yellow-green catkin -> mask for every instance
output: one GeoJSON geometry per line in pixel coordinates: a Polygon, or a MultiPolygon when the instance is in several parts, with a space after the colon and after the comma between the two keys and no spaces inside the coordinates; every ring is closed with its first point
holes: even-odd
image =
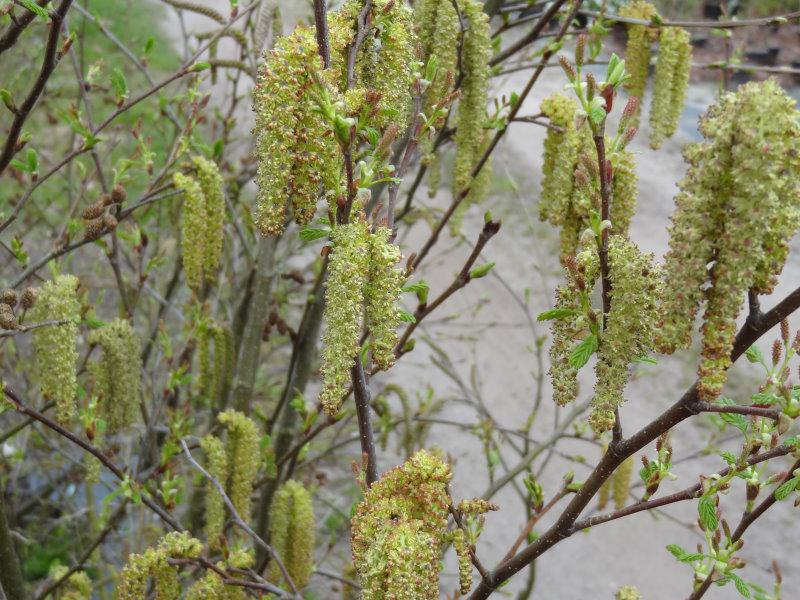
{"type": "MultiPolygon", "coordinates": [[[[83,571],[76,571],[69,576],[64,583],[60,584],[58,598],[61,600],[91,600],[92,588],[92,582],[88,575],[83,571]]],[[[58,581],[69,571],[68,567],[61,565],[52,566],[49,573],[49,579],[53,581],[58,581]]]]}
{"type": "Polygon", "coordinates": [[[323,387],[319,397],[327,415],[333,416],[337,414],[350,382],[350,370],[358,353],[364,298],[364,288],[368,272],[369,226],[358,214],[351,223],[337,226],[331,234],[331,252],[329,256],[328,278],[326,282],[326,300],[323,317],[325,324],[323,339],[322,365],[323,387]]]}
{"type": "Polygon", "coordinates": [[[450,500],[446,487],[451,478],[450,467],[439,458],[423,450],[418,452],[403,464],[389,471],[366,492],[363,500],[357,507],[351,526],[351,543],[353,558],[362,587],[362,600],[382,600],[390,597],[399,600],[434,600],[439,598],[438,576],[441,568],[440,547],[448,535],[447,525],[450,500]]]}
{"type": "Polygon", "coordinates": [[[223,178],[216,163],[201,156],[195,156],[193,160],[204,199],[204,211],[205,221],[203,247],[203,271],[205,280],[210,283],[215,282],[222,255],[224,236],[224,222],[226,213],[223,178]]]}
{"type": "Polygon", "coordinates": [[[99,329],[92,331],[89,337],[89,343],[99,345],[102,350],[102,356],[100,360],[92,364],[90,368],[94,376],[97,387],[96,392],[99,398],[100,413],[105,420],[109,431],[117,431],[136,422],[140,410],[141,350],[140,339],[128,320],[117,318],[99,329]]]}
{"type": "Polygon", "coordinates": [[[414,28],[422,50],[422,54],[426,62],[435,61],[437,69],[435,77],[428,87],[422,109],[426,115],[430,115],[433,107],[451,92],[458,74],[458,51],[461,28],[457,11],[452,2],[442,2],[438,0],[421,0],[415,3],[414,12],[414,28]]]}
{"type": "Polygon", "coordinates": [[[455,136],[456,152],[453,176],[453,191],[455,195],[463,193],[469,186],[469,191],[465,199],[461,203],[462,211],[469,204],[481,202],[488,190],[491,178],[491,168],[488,160],[474,179],[472,175],[489,142],[489,130],[486,129],[489,73],[489,61],[491,53],[491,38],[488,17],[483,10],[483,3],[476,0],[464,0],[463,5],[463,16],[469,23],[463,37],[462,57],[461,92],[456,114],[456,131],[455,136]]]}
{"type": "Polygon", "coordinates": [[[468,594],[472,586],[473,580],[473,575],[472,571],[473,567],[470,552],[470,546],[465,533],[461,528],[456,528],[453,532],[453,544],[458,558],[459,576],[459,585],[461,594],[464,595],[468,594]]]}
{"type": "MultiPolygon", "coordinates": [[[[624,84],[625,89],[632,95],[640,99],[633,125],[638,124],[638,116],[644,95],[650,63],[652,44],[659,31],[647,25],[631,24],[627,26],[628,37],[625,55],[626,71],[630,76],[624,84]]],[[[621,16],[638,19],[649,20],[658,14],[656,9],[651,3],[640,0],[633,0],[621,8],[619,12],[621,16]]]]}
{"type": "Polygon", "coordinates": [[[227,446],[228,461],[230,476],[230,488],[228,494],[233,505],[239,515],[245,522],[249,521],[251,510],[251,498],[253,486],[260,462],[260,436],[256,423],[241,412],[230,410],[218,414],[218,421],[228,429],[227,446]]]}
{"type": "Polygon", "coordinates": [[[214,351],[214,358],[212,368],[212,375],[211,394],[210,398],[212,405],[222,406],[223,402],[223,396],[226,391],[231,380],[233,368],[233,344],[232,333],[229,327],[215,323],[211,328],[211,337],[213,341],[214,351]]]}
{"type": "Polygon", "coordinates": [[[174,174],[173,178],[175,186],[183,192],[184,203],[183,201],[181,228],[181,244],[183,268],[187,284],[191,288],[196,291],[201,289],[204,278],[204,246],[206,234],[205,201],[201,187],[197,179],[179,172],[174,174]]]}
{"type": "Polygon", "coordinates": [[[313,218],[322,182],[339,172],[340,164],[336,159],[340,151],[329,127],[315,108],[315,74],[323,70],[318,51],[313,29],[300,26],[291,34],[280,39],[272,50],[267,53],[253,93],[253,106],[256,116],[256,157],[258,161],[257,182],[258,188],[255,222],[263,235],[278,235],[285,227],[287,207],[292,204],[295,222],[305,224],[313,218]]]}
{"type": "MultiPolygon", "coordinates": [[[[612,476],[607,478],[603,483],[598,491],[598,500],[597,509],[601,511],[605,509],[610,498],[613,478],[613,473],[612,476]]],[[[608,449],[608,444],[603,444],[603,454],[604,456],[608,449]]]]}
{"type": "Polygon", "coordinates": [[[660,350],[667,352],[689,345],[694,317],[702,300],[706,300],[704,319],[702,360],[698,372],[700,378],[699,395],[706,401],[718,397],[726,380],[738,317],[746,291],[752,288],[762,294],[771,291],[786,259],[789,240],[800,224],[800,206],[796,174],[800,168],[800,127],[796,121],[795,103],[774,80],[742,85],[736,93],[725,94],[701,120],[700,128],[705,140],[686,149],[684,155],[690,166],[676,201],[677,208],[671,229],[670,249],[666,257],[666,289],[661,308],[660,350]]]}
{"type": "Polygon", "coordinates": [[[186,532],[172,532],[163,537],[155,548],[148,548],[143,554],[131,554],[120,576],[115,592],[115,600],[141,600],[147,597],[148,580],[152,578],[154,585],[157,600],[178,600],[181,596],[181,588],[177,569],[168,563],[168,558],[196,558],[201,554],[202,546],[199,540],[193,538],[186,532]]]}
{"type": "MultiPolygon", "coordinates": [[[[215,570],[207,569],[204,577],[193,584],[186,593],[186,600],[244,600],[249,597],[241,586],[225,584],[223,579],[215,570]]],[[[233,569],[250,569],[255,562],[251,552],[244,550],[233,550],[225,561],[220,561],[216,565],[220,570],[233,569]]]]}
{"type": "Polygon", "coordinates": [[[615,600],[641,600],[642,598],[636,587],[632,586],[623,586],[616,592],[615,596],[615,600]]]}
{"type": "Polygon", "coordinates": [[[364,292],[366,324],[370,332],[370,345],[373,360],[378,367],[385,370],[393,366],[395,358],[394,348],[397,343],[397,329],[400,314],[397,303],[404,278],[402,270],[396,267],[402,256],[399,247],[390,242],[391,230],[386,227],[378,227],[376,231],[369,236],[368,249],[368,258],[369,270],[364,292]]]}
{"type": "MultiPolygon", "coordinates": [[[[209,480],[205,482],[205,531],[208,544],[212,547],[217,547],[223,532],[225,521],[225,504],[222,496],[216,488],[209,480]]],[[[210,475],[224,486],[228,479],[229,472],[228,453],[222,440],[210,434],[201,439],[201,446],[206,456],[206,468],[210,475]]]]}
{"type": "Polygon", "coordinates": [[[376,91],[380,97],[378,105],[379,109],[373,118],[372,126],[381,129],[392,123],[403,129],[409,124],[411,115],[411,88],[415,76],[416,48],[417,41],[413,31],[413,12],[405,0],[373,0],[372,6],[373,16],[373,33],[363,46],[357,62],[360,73],[358,85],[376,91]]]}
{"type": "Polygon", "coordinates": [[[682,112],[690,73],[691,51],[690,34],[683,29],[676,27],[662,28],[660,35],[659,53],[655,71],[653,98],[650,111],[650,144],[653,149],[659,148],[665,139],[672,136],[677,129],[679,119],[682,112]]]}
{"type": "Polygon", "coordinates": [[[198,324],[196,337],[197,341],[198,370],[197,379],[197,397],[201,405],[210,405],[211,401],[211,391],[213,383],[213,378],[211,362],[211,325],[204,320],[198,324]]]}
{"type": "Polygon", "coordinates": [[[652,340],[658,319],[658,300],[662,293],[660,269],[653,263],[653,256],[642,254],[634,243],[621,236],[613,235],[609,237],[608,250],[611,309],[606,319],[597,354],[598,358],[595,368],[597,381],[589,421],[595,431],[600,433],[613,427],[615,417],[614,412],[624,401],[623,393],[629,378],[628,367],[636,358],[644,356],[652,347],[652,340]]]}
{"type": "Polygon", "coordinates": [[[76,363],[78,359],[77,341],[80,306],[77,296],[78,278],[72,275],[59,275],[53,280],[47,282],[40,288],[36,303],[31,310],[31,320],[38,322],[54,320],[66,322],[60,324],[37,328],[33,333],[36,371],[41,392],[44,397],[55,402],[57,420],[62,423],[67,423],[75,413],[76,373],[76,363]]]}
{"type": "MultiPolygon", "coordinates": [[[[270,542],[296,586],[301,589],[307,585],[314,569],[315,525],[311,493],[300,483],[289,479],[277,491],[270,510],[270,542]]],[[[268,573],[269,580],[288,589],[288,585],[282,575],[276,561],[271,561],[268,573]]]]}
{"type": "Polygon", "coordinates": [[[638,194],[634,155],[626,150],[622,149],[611,154],[610,159],[612,166],[612,199],[609,216],[612,223],[612,233],[626,236],[636,210],[638,194]]]}
{"type": "Polygon", "coordinates": [[[548,128],[544,144],[542,188],[539,201],[539,219],[558,226],[564,224],[572,197],[574,172],[578,148],[577,132],[575,128],[575,115],[577,108],[575,101],[560,93],[555,93],[541,102],[540,110],[549,120],[552,125],[559,127],[561,131],[548,128]]]}
{"type": "Polygon", "coordinates": [[[634,464],[634,457],[629,457],[618,466],[613,475],[613,495],[615,508],[619,510],[627,506],[634,464]]]}

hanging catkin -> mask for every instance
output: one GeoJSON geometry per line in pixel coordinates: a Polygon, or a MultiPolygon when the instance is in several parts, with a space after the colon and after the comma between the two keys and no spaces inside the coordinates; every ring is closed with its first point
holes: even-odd
{"type": "MultiPolygon", "coordinates": [[[[315,524],[311,495],[301,483],[289,479],[276,492],[270,511],[270,542],[278,555],[295,585],[301,589],[307,585],[314,568],[315,524]]],[[[274,583],[279,584],[286,589],[287,585],[276,562],[271,560],[267,578],[274,583]]]]}
{"type": "Polygon", "coordinates": [[[684,30],[677,27],[662,28],[660,35],[659,52],[656,66],[653,98],[650,111],[650,125],[651,131],[650,144],[653,149],[659,148],[665,139],[672,136],[677,129],[679,119],[682,112],[690,73],[691,52],[690,35],[684,30]]]}

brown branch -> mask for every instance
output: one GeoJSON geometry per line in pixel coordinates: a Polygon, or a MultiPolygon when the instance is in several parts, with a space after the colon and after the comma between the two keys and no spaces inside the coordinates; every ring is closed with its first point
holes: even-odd
{"type": "Polygon", "coordinates": [[[314,0],[314,15],[316,35],[318,47],[318,51],[323,62],[324,69],[328,69],[330,66],[329,34],[327,20],[327,0],[314,0]]]}
{"type": "MultiPolygon", "coordinates": [[[[13,19],[6,31],[0,39],[0,54],[12,47],[16,42],[19,36],[35,18],[37,14],[27,9],[23,15],[13,19]]],[[[39,6],[43,6],[47,4],[49,0],[35,0],[39,6]]]]}
{"type": "MultiPolygon", "coordinates": [[[[504,582],[559,542],[571,535],[575,522],[605,481],[623,461],[681,422],[696,414],[692,407],[699,399],[696,381],[676,403],[631,437],[611,446],[593,471],[556,521],[544,534],[509,560],[500,563],[470,596],[470,600],[480,600],[488,597],[504,582]]],[[[783,319],[800,307],[800,286],[771,310],[763,314],[757,327],[745,326],[738,332],[731,354],[731,361],[735,362],[755,341],[783,319]]]]}
{"type": "Polygon", "coordinates": [[[370,394],[360,356],[356,356],[355,364],[350,372],[353,384],[353,391],[358,422],[359,433],[362,455],[365,459],[365,479],[368,487],[378,480],[375,445],[370,413],[370,394]]]}
{"type": "Polygon", "coordinates": [[[59,50],[60,33],[62,21],[73,0],[63,0],[58,8],[50,13],[51,25],[39,74],[34,84],[23,103],[17,108],[0,157],[0,176],[19,149],[18,142],[24,124],[38,100],[60,59],[62,54],[59,50]]]}
{"type": "Polygon", "coordinates": [[[766,408],[766,407],[734,405],[727,405],[704,402],[696,402],[691,405],[692,409],[698,412],[731,413],[736,414],[769,418],[776,421],[780,418],[781,411],[777,409],[766,408]]]}
{"type": "MultiPolygon", "coordinates": [[[[556,16],[558,12],[567,0],[557,0],[548,9],[537,21],[533,28],[525,35],[506,49],[496,54],[490,61],[490,66],[494,66],[503,62],[538,39],[544,29],[556,16]]],[[[569,26],[574,16],[574,11],[570,15],[567,22],[567,26],[569,26]]]]}
{"type": "Polygon", "coordinates": [[[601,17],[607,21],[631,24],[647,25],[654,27],[708,28],[713,29],[731,29],[743,27],[790,24],[792,20],[800,19],[800,11],[794,11],[782,15],[760,18],[723,21],[693,21],[689,20],[685,21],[676,20],[672,21],[664,20],[657,23],[647,20],[625,17],[619,15],[607,14],[602,15],[598,11],[580,10],[579,14],[592,17],[601,17]]]}
{"type": "MultiPolygon", "coordinates": [[[[19,413],[31,417],[45,426],[91,454],[96,458],[121,481],[126,480],[126,473],[95,446],[83,440],[56,422],[32,408],[25,405],[13,389],[6,385],[2,388],[5,395],[19,413]]],[[[155,513],[166,523],[176,531],[185,531],[178,521],[146,495],[144,492],[141,496],[142,503],[155,513]]]]}

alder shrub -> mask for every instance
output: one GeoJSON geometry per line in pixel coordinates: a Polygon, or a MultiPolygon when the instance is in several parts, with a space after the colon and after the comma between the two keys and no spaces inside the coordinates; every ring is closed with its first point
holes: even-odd
{"type": "MultiPolygon", "coordinates": [[[[729,595],[766,600],[793,596],[774,561],[772,582],[748,567],[742,549],[750,527],[776,528],[768,510],[778,503],[800,504],[800,386],[796,382],[800,332],[792,332],[787,318],[800,307],[800,288],[760,308],[775,288],[800,221],[800,128],[792,95],[732,52],[739,31],[796,27],[797,13],[752,16],[725,11],[718,21],[691,21],[647,2],[424,0],[346,0],[332,6],[259,0],[229,3],[18,0],[0,2],[2,97],[0,331],[3,398],[0,503],[0,586],[6,599],[250,598],[479,599],[514,590],[520,598],[537,597],[534,563],[575,533],[678,503],[696,505],[698,547],[685,549],[666,538],[660,560],[684,563],[687,577],[660,596],[699,599],[714,585],[729,595]],[[538,319],[551,329],[532,346],[539,372],[537,397],[526,425],[504,430],[484,403],[474,426],[437,417],[445,402],[417,378],[390,381],[383,375],[415,350],[419,324],[464,289],[503,269],[479,257],[499,232],[492,162],[509,128],[546,127],[540,186],[526,194],[542,222],[557,229],[561,281],[538,319]],[[650,200],[637,184],[637,154],[629,147],[646,121],[653,153],[678,131],[691,73],[712,68],[722,76],[717,96],[699,120],[700,139],[682,149],[686,167],[672,214],[666,257],[643,253],[627,235],[638,206],[650,200]],[[664,401],[639,430],[626,426],[626,388],[637,366],[689,348],[700,342],[697,379],[680,398],[664,401]],[[427,437],[438,426],[470,428],[480,442],[491,488],[480,498],[454,498],[450,485],[479,468],[450,458],[464,448],[435,448],[427,437]],[[706,450],[720,460],[717,472],[693,472],[670,434],[686,420],[710,420],[726,437],[713,437],[706,450]],[[582,481],[547,464],[567,431],[602,450],[582,481]],[[518,531],[494,531],[486,514],[511,510],[491,498],[508,487],[523,499],[525,523],[518,531]],[[574,407],[540,442],[529,437],[543,397],[551,392],[555,405],[574,407]],[[424,280],[429,263],[445,256],[448,233],[464,258],[452,282],[424,280]],[[764,371],[761,383],[746,392],[727,383],[730,365],[742,356],[764,371]],[[723,35],[719,62],[693,61],[692,33],[711,30],[723,35]],[[546,68],[561,65],[564,91],[546,95],[536,87],[546,68]],[[485,217],[476,240],[464,232],[467,207],[481,204],[485,217]],[[504,95],[494,91],[497,76],[523,70],[520,89],[504,95]],[[502,557],[487,552],[482,533],[509,547],[502,557]],[[744,68],[759,76],[736,87],[730,79],[744,68]],[[156,25],[169,19],[181,33],[172,41],[156,25]],[[771,357],[754,345],[763,336],[774,337],[771,357]]],[[[445,352],[431,340],[436,365],[463,387],[445,352]]],[[[762,559],[785,560],[783,548],[759,548],[762,559]]],[[[623,585],[616,600],[642,599],[635,586],[623,585]]]]}

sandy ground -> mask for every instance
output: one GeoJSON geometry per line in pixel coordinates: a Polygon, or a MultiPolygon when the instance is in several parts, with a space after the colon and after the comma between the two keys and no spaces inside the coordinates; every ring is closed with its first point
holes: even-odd
{"type": "MultiPolygon", "coordinates": [[[[437,396],[449,399],[440,417],[463,423],[475,423],[475,393],[471,393],[471,404],[463,402],[466,393],[430,361],[434,351],[423,340],[428,337],[445,352],[468,389],[474,379],[482,401],[500,426],[515,430],[526,421],[535,402],[537,363],[533,349],[535,338],[549,334],[547,328],[530,322],[518,301],[529,295],[528,317],[551,306],[554,288],[560,281],[557,253],[557,233],[536,220],[544,128],[520,123],[512,127],[495,158],[495,184],[486,205],[469,209],[464,222],[465,239],[475,240],[487,208],[505,224],[486,249],[484,258],[496,262],[495,275],[474,283],[451,299],[436,319],[421,325],[417,349],[391,372],[372,381],[376,390],[391,379],[413,392],[432,386],[437,396]]],[[[536,562],[535,598],[545,600],[609,599],[620,585],[636,585],[647,600],[671,600],[686,597],[691,585],[691,568],[676,562],[664,547],[671,542],[691,549],[703,539],[696,527],[696,501],[670,506],[661,514],[641,514],[604,525],[566,540],[536,562]]],[[[710,84],[692,86],[680,131],[657,152],[649,150],[646,124],[632,147],[638,157],[639,207],[630,234],[642,249],[663,256],[668,240],[667,228],[677,182],[685,170],[680,154],[681,145],[696,138],[696,118],[713,99],[714,89],[710,84]]],[[[659,359],[659,365],[640,367],[627,390],[622,419],[627,434],[638,429],[675,401],[693,379],[696,351],[659,359]]],[[[781,563],[786,590],[800,590],[800,569],[784,556],[798,530],[790,502],[771,509],[761,525],[748,532],[743,556],[752,561],[742,576],[771,589],[773,579],[767,570],[773,558],[781,563]]],[[[448,426],[435,426],[428,443],[442,447],[455,461],[454,494],[465,497],[483,494],[488,484],[481,444],[470,433],[448,426]]],[[[514,491],[508,488],[495,497],[502,510],[489,516],[477,551],[485,564],[495,565],[512,543],[524,521],[521,502],[514,491]]],[[[447,285],[469,252],[469,246],[446,236],[439,245],[448,250],[430,261],[419,275],[431,283],[432,297],[447,285]]],[[[712,430],[703,418],[681,425],[674,434],[675,461],[695,454],[706,446],[712,430]]],[[[725,466],[720,458],[711,454],[675,464],[678,481],[665,483],[660,492],[665,494],[693,484],[698,473],[711,473],[725,466]]],[[[585,477],[589,467],[554,454],[541,480],[546,492],[553,493],[566,470],[574,470],[577,481],[585,477]]],[[[537,114],[540,99],[564,86],[561,70],[548,68],[520,114],[537,114]]],[[[550,397],[550,382],[545,378],[541,407],[530,435],[541,440],[551,432],[556,415],[550,397]]],[[[796,240],[781,283],[772,298],[762,299],[766,309],[797,284],[800,274],[796,240]]],[[[743,385],[729,385],[728,396],[743,398],[757,385],[757,374],[745,365],[735,365],[730,379],[743,385]]],[[[559,452],[583,457],[593,465],[601,453],[596,444],[564,439],[558,445],[559,452]]],[[[405,254],[413,252],[430,231],[422,221],[400,235],[405,254]]],[[[723,500],[726,518],[736,524],[742,507],[740,486],[723,500]]],[[[521,72],[494,82],[499,93],[521,89],[529,73],[521,72]]],[[[449,202],[449,193],[441,192],[431,201],[422,189],[417,198],[433,209],[443,210],[449,202]]],[[[712,590],[706,597],[720,599],[738,597],[733,587],[712,590]]],[[[591,369],[586,367],[581,399],[591,395],[591,369]]],[[[502,592],[520,590],[527,575],[519,574],[502,592]]],[[[454,589],[453,560],[447,559],[446,589],[454,589]]],[[[502,457],[512,466],[520,458],[506,446],[502,457]]],[[[381,469],[396,465],[396,457],[382,456],[381,469]]],[[[198,21],[190,15],[186,24],[190,31],[198,21]]],[[[774,336],[766,336],[762,349],[766,352],[774,336]]],[[[299,2],[281,3],[302,11],[299,2]]],[[[792,318],[793,329],[800,326],[800,317],[792,318]]],[[[334,559],[328,568],[337,569],[341,563],[334,559]]],[[[218,8],[227,2],[205,2],[218,8]]]]}

